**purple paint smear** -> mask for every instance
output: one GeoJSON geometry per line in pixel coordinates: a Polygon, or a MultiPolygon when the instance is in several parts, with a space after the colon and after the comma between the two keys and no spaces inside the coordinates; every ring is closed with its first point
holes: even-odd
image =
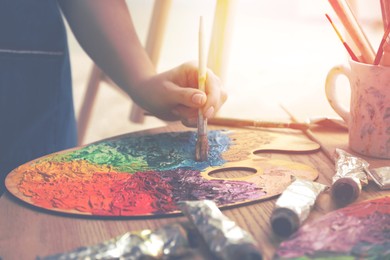
{"type": "Polygon", "coordinates": [[[158,175],[161,177],[162,181],[171,184],[173,196],[176,202],[183,200],[202,200],[207,199],[215,201],[219,205],[223,205],[258,199],[266,195],[266,193],[258,186],[253,183],[242,181],[237,181],[217,179],[208,180],[203,178],[198,171],[182,169],[175,170],[159,172],[158,175]]]}
{"type": "Polygon", "coordinates": [[[286,241],[282,242],[276,253],[276,259],[285,259],[307,257],[354,256],[358,259],[362,258],[367,259],[390,259],[390,197],[386,197],[378,199],[363,202],[329,213],[318,219],[302,226],[291,238],[286,241]]]}

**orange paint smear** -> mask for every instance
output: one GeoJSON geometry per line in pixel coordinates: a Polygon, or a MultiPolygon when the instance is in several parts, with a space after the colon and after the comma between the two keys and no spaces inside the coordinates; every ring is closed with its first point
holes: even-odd
{"type": "Polygon", "coordinates": [[[82,161],[73,161],[75,162],[60,163],[46,162],[34,165],[34,170],[29,167],[20,167],[17,171],[23,171],[23,178],[18,186],[19,190],[26,196],[30,197],[33,203],[44,208],[58,208],[68,210],[77,210],[81,212],[87,212],[98,215],[112,215],[119,216],[128,215],[147,214],[161,208],[170,212],[175,205],[172,201],[170,192],[172,188],[167,183],[162,183],[158,173],[151,172],[137,173],[133,174],[110,171],[110,167],[101,167],[88,164],[82,161]],[[159,187],[159,189],[147,188],[149,184],[154,184],[149,187],[159,187]]]}

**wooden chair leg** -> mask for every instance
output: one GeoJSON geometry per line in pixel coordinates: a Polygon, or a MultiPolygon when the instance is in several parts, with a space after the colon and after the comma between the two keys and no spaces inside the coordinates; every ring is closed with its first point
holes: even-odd
{"type": "MultiPolygon", "coordinates": [[[[166,25],[167,18],[172,2],[171,0],[155,0],[148,36],[145,48],[153,63],[156,65],[158,61],[166,25]]],[[[107,77],[94,63],[93,65],[88,82],[86,91],[81,106],[78,118],[78,146],[83,144],[89,122],[99,86],[101,81],[107,77]]],[[[131,122],[144,123],[144,110],[134,103],[133,104],[130,116],[131,122]]]]}
{"type": "Polygon", "coordinates": [[[217,0],[214,16],[213,26],[212,33],[212,37],[210,43],[208,58],[208,67],[213,70],[214,73],[220,77],[223,82],[226,77],[226,70],[228,63],[230,43],[231,43],[231,32],[233,25],[233,19],[236,0],[217,0]]]}
{"type": "Polygon", "coordinates": [[[78,118],[78,145],[82,145],[84,140],[88,124],[90,120],[91,114],[96,97],[98,89],[100,82],[104,76],[104,73],[100,70],[101,69],[94,64],[91,70],[86,91],[84,98],[82,102],[78,118]]]}
{"type": "MultiPolygon", "coordinates": [[[[152,15],[152,19],[150,23],[145,49],[154,65],[157,66],[159,60],[161,49],[162,44],[165,33],[166,24],[172,1],[173,0],[155,0],[152,15]]],[[[133,103],[131,110],[130,116],[130,120],[135,123],[144,123],[144,110],[137,105],[138,104],[133,103]]]]}

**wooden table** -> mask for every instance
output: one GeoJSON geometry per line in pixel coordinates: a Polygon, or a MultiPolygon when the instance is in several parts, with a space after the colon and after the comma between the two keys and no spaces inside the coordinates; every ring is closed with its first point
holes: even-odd
{"type": "MultiPolygon", "coordinates": [[[[97,244],[130,231],[135,231],[145,229],[156,229],[166,224],[184,220],[182,216],[143,219],[106,219],[87,217],[73,217],[69,215],[63,215],[41,210],[25,204],[6,192],[0,199],[0,258],[5,260],[12,259],[33,259],[38,256],[45,256],[70,251],[81,246],[97,244]]],[[[223,210],[225,215],[236,222],[242,228],[250,232],[258,243],[258,247],[265,259],[271,259],[277,247],[281,240],[275,236],[270,228],[269,219],[275,203],[275,198],[265,201],[223,210]]],[[[318,182],[329,185],[335,172],[334,163],[321,151],[306,153],[267,153],[262,155],[280,159],[290,160],[303,163],[316,168],[319,172],[318,182]]],[[[333,154],[335,148],[340,148],[352,153],[347,147],[347,132],[342,130],[322,129],[314,129],[314,135],[322,143],[323,147],[333,154]]],[[[324,193],[319,196],[316,204],[311,213],[308,220],[314,219],[336,208],[331,199],[329,193],[324,193]]],[[[380,191],[374,183],[370,182],[365,188],[358,200],[359,201],[383,195],[389,195],[390,191],[380,191]]],[[[383,160],[364,157],[372,167],[390,165],[390,160],[383,160]]],[[[174,124],[165,128],[164,130],[176,130],[182,126],[174,124]]],[[[156,130],[152,129],[146,132],[151,134],[156,130]]]]}

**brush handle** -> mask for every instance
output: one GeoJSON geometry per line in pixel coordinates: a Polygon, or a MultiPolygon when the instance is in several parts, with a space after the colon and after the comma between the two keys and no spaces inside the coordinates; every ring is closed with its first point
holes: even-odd
{"type": "Polygon", "coordinates": [[[378,49],[377,55],[375,60],[374,65],[378,65],[379,64],[383,66],[390,66],[390,26],[388,26],[383,36],[382,40],[378,49]]]}
{"type": "Polygon", "coordinates": [[[354,14],[350,8],[346,0],[328,0],[330,4],[341,21],[345,28],[348,33],[358,49],[361,55],[361,61],[367,63],[372,64],[375,58],[375,54],[373,49],[356,18],[354,14]]]}
{"type": "Polygon", "coordinates": [[[389,25],[390,15],[390,1],[388,0],[380,0],[380,4],[381,8],[382,18],[384,29],[385,31],[389,25]]]}
{"type": "MultiPolygon", "coordinates": [[[[201,15],[199,23],[199,48],[199,52],[198,79],[198,89],[204,92],[205,92],[206,70],[207,65],[206,64],[205,42],[204,31],[203,18],[201,15]]],[[[198,112],[198,135],[207,134],[207,121],[204,117],[201,109],[199,109],[198,112]]]]}
{"type": "Polygon", "coordinates": [[[325,14],[328,20],[331,24],[335,31],[338,36],[338,37],[341,41],[349,54],[354,61],[358,61],[358,58],[353,51],[349,46],[344,40],[342,36],[336,27],[331,19],[328,14],[325,14]]]}
{"type": "MultiPolygon", "coordinates": [[[[207,160],[208,154],[208,149],[207,126],[207,119],[203,115],[202,109],[198,109],[198,117],[197,128],[198,137],[195,149],[195,157],[197,161],[203,161],[207,160]]],[[[200,17],[199,26],[199,54],[198,77],[198,89],[205,92],[206,70],[207,65],[206,62],[205,41],[203,25],[203,17],[200,17]]]]}
{"type": "Polygon", "coordinates": [[[211,118],[208,120],[209,124],[225,126],[240,127],[257,127],[262,128],[260,127],[267,128],[288,128],[293,129],[304,130],[309,128],[309,124],[301,123],[293,123],[275,122],[267,121],[245,120],[241,119],[225,118],[211,118]]]}

